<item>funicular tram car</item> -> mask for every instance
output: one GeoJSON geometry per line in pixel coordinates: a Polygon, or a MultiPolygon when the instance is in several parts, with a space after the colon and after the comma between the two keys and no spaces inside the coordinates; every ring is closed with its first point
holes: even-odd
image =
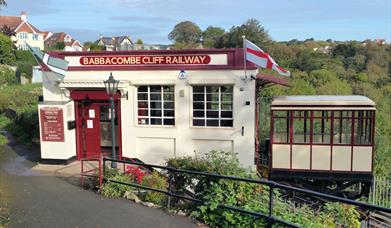
{"type": "Polygon", "coordinates": [[[367,97],[361,96],[285,96],[274,98],[271,104],[271,122],[269,159],[269,178],[280,181],[296,184],[319,191],[354,198],[368,194],[373,177],[374,141],[375,109],[375,103],[367,97]],[[347,191],[347,189],[357,189],[354,191],[347,191]]]}

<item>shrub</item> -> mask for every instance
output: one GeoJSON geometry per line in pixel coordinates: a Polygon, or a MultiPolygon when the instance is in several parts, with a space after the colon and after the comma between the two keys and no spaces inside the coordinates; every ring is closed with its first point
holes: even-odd
{"type": "MultiPolygon", "coordinates": [[[[250,211],[268,214],[269,190],[267,186],[223,179],[208,178],[192,175],[177,175],[175,178],[176,188],[184,189],[191,187],[194,191],[194,196],[204,201],[205,203],[196,207],[191,208],[192,212],[192,216],[203,221],[208,225],[212,227],[265,227],[265,220],[261,219],[257,219],[251,216],[236,212],[219,208],[218,205],[225,205],[250,211]]],[[[332,227],[336,225],[348,224],[354,226],[359,223],[357,213],[353,207],[348,207],[338,204],[331,206],[327,206],[321,211],[315,210],[306,206],[302,206],[294,207],[282,198],[280,191],[274,189],[274,196],[273,215],[287,221],[301,225],[305,227],[332,227]]],[[[173,158],[168,161],[168,165],[183,169],[243,177],[257,178],[255,174],[249,170],[242,169],[234,153],[219,151],[212,151],[208,154],[201,157],[191,157],[173,158]]]]}
{"type": "Polygon", "coordinates": [[[8,85],[15,84],[17,81],[15,75],[15,71],[14,71],[9,67],[6,65],[0,65],[0,88],[2,88],[8,85]]]}
{"type": "MultiPolygon", "coordinates": [[[[145,175],[143,179],[142,180],[142,185],[157,189],[159,189],[167,191],[168,185],[167,179],[156,171],[155,171],[151,174],[145,175]]],[[[145,194],[140,196],[141,199],[145,201],[151,202],[158,205],[165,206],[167,202],[168,196],[163,193],[156,192],[152,191],[149,191],[145,194]]]]}
{"type": "MultiPolygon", "coordinates": [[[[126,192],[128,191],[132,191],[136,190],[132,187],[127,185],[116,183],[109,181],[108,181],[103,184],[102,189],[102,193],[104,196],[111,197],[123,197],[126,192]]],[[[128,175],[121,174],[115,171],[111,171],[109,172],[113,172],[107,176],[106,177],[106,178],[110,178],[112,180],[128,183],[130,179],[128,175]]],[[[111,170],[115,170],[117,169],[113,169],[111,170]]]]}

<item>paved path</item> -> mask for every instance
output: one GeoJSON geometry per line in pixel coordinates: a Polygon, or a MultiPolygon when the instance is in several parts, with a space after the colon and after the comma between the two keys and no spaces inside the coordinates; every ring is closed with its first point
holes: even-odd
{"type": "Polygon", "coordinates": [[[77,186],[77,177],[73,176],[62,176],[49,171],[43,172],[37,169],[36,156],[39,151],[27,152],[26,148],[22,146],[15,145],[11,146],[0,146],[0,190],[3,189],[3,193],[0,203],[7,203],[9,207],[10,217],[10,227],[81,227],[79,228],[89,227],[197,227],[188,218],[180,216],[168,214],[162,210],[145,207],[124,199],[118,199],[106,198],[89,190],[85,190],[77,186]],[[35,153],[35,157],[30,155],[35,153]]]}

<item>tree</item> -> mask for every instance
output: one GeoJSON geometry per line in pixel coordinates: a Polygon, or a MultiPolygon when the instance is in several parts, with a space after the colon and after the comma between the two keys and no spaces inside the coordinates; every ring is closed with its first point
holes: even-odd
{"type": "Polygon", "coordinates": [[[233,26],[228,33],[225,34],[223,38],[223,47],[230,47],[241,48],[243,45],[243,41],[242,36],[245,35],[248,40],[261,47],[267,49],[267,45],[269,44],[271,40],[267,32],[258,20],[254,19],[250,19],[240,26],[233,26]]]}
{"type": "Polygon", "coordinates": [[[203,33],[203,45],[204,47],[213,48],[218,47],[218,44],[222,42],[222,38],[225,32],[224,29],[223,29],[219,27],[209,26],[203,33]]]}
{"type": "Polygon", "coordinates": [[[144,44],[143,43],[142,39],[138,38],[140,39],[137,39],[136,44],[140,45],[144,44]]]}
{"type": "Polygon", "coordinates": [[[188,44],[192,44],[199,43],[201,38],[202,32],[198,25],[193,22],[189,21],[184,21],[175,25],[174,29],[169,33],[168,38],[176,43],[178,42],[188,44]]]}
{"type": "Polygon", "coordinates": [[[65,43],[60,41],[61,42],[56,42],[53,46],[54,49],[57,50],[64,50],[65,46],[65,43]]]}
{"type": "Polygon", "coordinates": [[[15,71],[12,70],[9,66],[5,65],[0,65],[0,88],[2,88],[6,86],[11,84],[15,84],[16,82],[15,71]]]}
{"type": "Polygon", "coordinates": [[[16,32],[8,26],[6,25],[5,25],[1,27],[0,32],[3,33],[3,34],[8,36],[11,37],[16,35],[16,32]]]}
{"type": "Polygon", "coordinates": [[[6,64],[10,65],[14,64],[15,60],[14,47],[14,45],[10,37],[7,36],[3,34],[0,34],[0,64],[6,64]]]}
{"type": "Polygon", "coordinates": [[[90,42],[92,41],[88,41],[84,43],[84,47],[90,50],[91,51],[99,51],[104,50],[104,46],[99,45],[98,42],[100,41],[90,42]]]}
{"type": "Polygon", "coordinates": [[[7,4],[5,0],[0,0],[0,7],[5,6],[7,6],[7,4]]]}
{"type": "Polygon", "coordinates": [[[318,88],[316,89],[318,95],[351,95],[352,93],[352,88],[348,82],[343,80],[335,79],[332,80],[322,85],[318,88]]]}

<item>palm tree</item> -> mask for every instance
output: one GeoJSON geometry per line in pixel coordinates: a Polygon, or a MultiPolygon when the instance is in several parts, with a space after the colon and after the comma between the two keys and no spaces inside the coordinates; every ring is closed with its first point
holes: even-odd
{"type": "Polygon", "coordinates": [[[7,6],[7,4],[5,0],[0,0],[0,7],[5,6],[7,6]]]}

